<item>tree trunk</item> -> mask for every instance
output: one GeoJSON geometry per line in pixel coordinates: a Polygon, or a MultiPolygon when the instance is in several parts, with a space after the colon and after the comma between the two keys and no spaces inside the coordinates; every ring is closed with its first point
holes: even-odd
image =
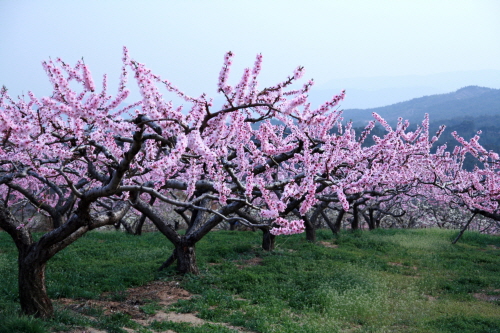
{"type": "Polygon", "coordinates": [[[359,222],[358,207],[355,205],[353,205],[353,216],[351,225],[351,229],[354,230],[358,230],[359,228],[359,222]]]}
{"type": "Polygon", "coordinates": [[[369,220],[368,227],[369,225],[369,230],[373,230],[377,228],[377,226],[375,222],[373,212],[373,208],[369,208],[368,210],[369,214],[369,220]]]}
{"type": "Polygon", "coordinates": [[[177,260],[177,272],[181,274],[192,274],[199,275],[199,270],[196,263],[196,259],[195,244],[188,242],[184,239],[181,239],[181,241],[175,244],[174,243],[175,248],[172,255],[163,263],[159,270],[163,270],[172,264],[177,260]]]}
{"type": "Polygon", "coordinates": [[[19,270],[18,275],[19,295],[22,312],[26,315],[31,315],[46,319],[53,317],[54,313],[52,303],[48,296],[45,283],[45,262],[41,263],[37,261],[28,261],[22,258],[20,253],[18,266],[19,270]]]}
{"type": "Polygon", "coordinates": [[[452,241],[452,244],[456,244],[458,241],[462,236],[467,229],[477,213],[475,211],[468,221],[460,231],[456,238],[452,241]]]}
{"type": "Polygon", "coordinates": [[[146,219],[146,217],[143,213],[137,222],[136,228],[134,234],[134,235],[139,236],[143,235],[142,234],[142,229],[146,219]]]}
{"type": "MultiPolygon", "coordinates": [[[[145,214],[141,214],[141,216],[137,223],[134,235],[140,236],[141,234],[142,236],[142,229],[147,218],[145,214]]],[[[152,196],[150,199],[149,204],[152,205],[155,203],[156,197],[152,196]]]]}
{"type": "Polygon", "coordinates": [[[194,244],[190,245],[184,244],[179,245],[181,246],[176,246],[175,250],[177,262],[177,271],[182,274],[188,274],[188,273],[197,275],[199,274],[199,270],[196,263],[196,259],[195,246],[194,244]]]}
{"type": "Polygon", "coordinates": [[[12,238],[15,243],[18,250],[18,284],[20,304],[23,314],[30,315],[46,319],[52,317],[54,313],[52,303],[47,294],[45,282],[45,266],[47,261],[50,257],[42,257],[40,253],[34,246],[32,237],[30,232],[23,228],[18,229],[19,222],[6,207],[0,206],[0,225],[12,238]]]}
{"type": "Polygon", "coordinates": [[[324,212],[321,212],[322,217],[323,217],[334,234],[340,233],[339,232],[341,228],[343,216],[345,215],[345,211],[342,209],[341,209],[338,214],[335,223],[331,223],[331,222],[328,217],[324,212]]]}
{"type": "Polygon", "coordinates": [[[270,229],[268,228],[261,228],[262,232],[263,230],[262,249],[266,251],[270,251],[274,250],[275,246],[275,238],[276,236],[270,233],[270,229]]]}
{"type": "Polygon", "coordinates": [[[303,220],[304,220],[305,231],[306,235],[306,240],[312,242],[316,242],[316,230],[310,219],[304,216],[303,220]]]}

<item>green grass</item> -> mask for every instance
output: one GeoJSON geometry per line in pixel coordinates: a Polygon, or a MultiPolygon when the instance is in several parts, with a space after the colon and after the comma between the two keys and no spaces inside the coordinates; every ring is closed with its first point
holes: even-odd
{"type": "Polygon", "coordinates": [[[101,309],[89,309],[84,313],[58,308],[56,318],[48,322],[18,315],[16,276],[16,250],[8,235],[0,232],[0,332],[46,332],[70,330],[75,327],[92,327],[111,332],[124,332],[124,326],[143,333],[171,330],[178,332],[235,332],[227,324],[259,332],[500,332],[500,237],[467,232],[456,246],[450,243],[457,231],[431,229],[419,230],[394,230],[344,232],[337,236],[323,230],[318,232],[318,243],[314,244],[305,241],[303,235],[278,237],[276,251],[266,253],[260,249],[261,233],[219,231],[210,233],[197,245],[198,263],[201,272],[199,276],[177,276],[173,267],[159,274],[156,269],[169,255],[172,247],[162,235],[153,232],[136,237],[114,232],[91,232],[48,262],[47,281],[49,295],[53,298],[66,297],[80,299],[99,298],[105,291],[108,299],[119,301],[126,297],[126,289],[155,279],[178,280],[184,288],[195,294],[192,299],[179,301],[169,309],[163,309],[155,301],[140,305],[143,312],[151,316],[162,309],[194,314],[209,322],[201,326],[163,321],[141,326],[121,312],[106,316],[101,309]],[[336,248],[324,246],[321,242],[335,244],[336,248]],[[481,300],[477,296],[490,297],[491,301],[481,300]]]}

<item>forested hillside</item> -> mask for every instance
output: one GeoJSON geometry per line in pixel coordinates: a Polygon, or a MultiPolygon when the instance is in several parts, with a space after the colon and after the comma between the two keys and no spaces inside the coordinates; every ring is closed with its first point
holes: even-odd
{"type": "MultiPolygon", "coordinates": [[[[372,112],[376,112],[386,119],[391,125],[395,125],[398,117],[409,120],[412,128],[421,123],[426,112],[430,115],[431,131],[436,132],[440,125],[446,125],[445,131],[438,141],[438,145],[447,144],[450,151],[458,144],[451,134],[455,131],[468,140],[481,130],[480,142],[486,149],[500,152],[500,89],[496,89],[474,86],[468,86],[451,93],[422,97],[384,107],[363,110],[357,109],[345,110],[344,117],[354,121],[358,133],[362,132],[361,128],[370,120],[372,112]]],[[[375,128],[372,134],[380,136],[385,132],[382,128],[375,128]]],[[[467,161],[467,168],[472,168],[472,161],[467,161]]],[[[369,137],[366,143],[368,145],[374,143],[369,137]]]]}
{"type": "Polygon", "coordinates": [[[468,117],[491,116],[500,115],[500,89],[496,89],[474,86],[468,86],[451,93],[420,97],[407,101],[383,107],[367,109],[349,109],[344,111],[344,118],[354,120],[357,126],[365,124],[372,119],[371,115],[373,111],[379,114],[391,124],[396,124],[398,117],[410,120],[411,123],[420,122],[426,112],[430,115],[431,123],[438,121],[468,117]]]}

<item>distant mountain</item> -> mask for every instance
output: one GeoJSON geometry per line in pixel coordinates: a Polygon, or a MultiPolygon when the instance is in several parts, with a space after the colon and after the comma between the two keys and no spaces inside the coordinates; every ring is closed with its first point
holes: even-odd
{"type": "MultiPolygon", "coordinates": [[[[445,125],[446,128],[435,147],[446,144],[450,152],[458,143],[451,134],[454,130],[461,136],[468,140],[481,131],[479,143],[486,149],[500,153],[500,89],[494,89],[476,86],[468,86],[451,93],[426,96],[382,107],[367,109],[352,109],[344,111],[344,119],[353,121],[356,132],[360,133],[369,120],[373,120],[372,112],[378,113],[394,127],[399,116],[410,121],[410,129],[413,129],[422,122],[425,112],[430,115],[430,129],[431,135],[437,131],[440,125],[445,125]]],[[[473,168],[476,162],[473,158],[468,157],[465,162],[465,167],[469,170],[473,168]]],[[[387,132],[378,125],[371,133],[375,135],[382,136],[387,132]]],[[[374,143],[370,135],[365,142],[366,146],[374,143]]]]}
{"type": "Polygon", "coordinates": [[[372,119],[372,112],[376,112],[384,118],[391,124],[396,124],[398,117],[409,120],[412,123],[420,123],[427,112],[430,116],[431,122],[433,123],[454,118],[461,118],[485,116],[500,116],[500,89],[494,89],[476,86],[468,86],[451,93],[426,96],[382,107],[366,109],[349,109],[344,111],[344,118],[348,120],[352,119],[357,126],[362,126],[372,119]]]}
{"type": "MultiPolygon", "coordinates": [[[[425,86],[418,86],[406,87],[398,87],[384,88],[376,90],[366,90],[354,88],[347,88],[345,98],[341,103],[341,107],[345,109],[360,109],[384,106],[411,99],[417,97],[445,93],[451,90],[443,90],[425,86]]],[[[313,105],[318,105],[330,99],[335,95],[339,94],[342,89],[334,89],[330,90],[322,89],[317,90],[312,89],[309,95],[311,101],[313,105]]]]}
{"type": "Polygon", "coordinates": [[[335,94],[338,94],[342,89],[346,89],[346,97],[340,106],[344,109],[362,109],[380,107],[422,96],[429,95],[441,94],[456,90],[462,87],[470,85],[500,89],[500,70],[479,70],[448,72],[424,75],[386,76],[373,77],[341,78],[329,81],[314,87],[309,94],[313,105],[320,104],[335,94]]]}

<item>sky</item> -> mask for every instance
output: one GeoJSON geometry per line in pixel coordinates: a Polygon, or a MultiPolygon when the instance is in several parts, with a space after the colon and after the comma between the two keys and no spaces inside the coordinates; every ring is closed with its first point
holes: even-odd
{"type": "Polygon", "coordinates": [[[252,66],[256,54],[263,53],[263,64],[261,86],[274,84],[287,78],[299,64],[306,69],[305,78],[314,78],[319,88],[327,89],[330,81],[340,82],[344,79],[420,75],[462,71],[500,70],[500,0],[353,0],[347,1],[321,0],[185,0],[181,1],[73,0],[0,0],[0,85],[5,85],[13,96],[33,90],[37,95],[50,94],[50,86],[41,66],[41,60],[60,57],[69,64],[83,58],[96,78],[108,73],[110,87],[117,87],[123,45],[127,46],[131,56],[190,95],[198,96],[205,91],[210,97],[216,94],[218,76],[225,52],[231,51],[235,54],[234,67],[231,73],[232,82],[238,82],[244,68],[252,66]]]}

